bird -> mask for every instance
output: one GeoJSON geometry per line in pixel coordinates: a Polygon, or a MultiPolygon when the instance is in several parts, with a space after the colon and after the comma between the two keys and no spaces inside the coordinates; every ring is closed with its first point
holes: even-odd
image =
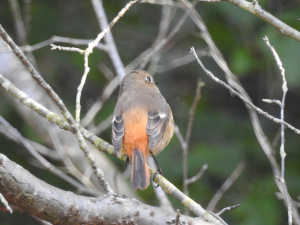
{"type": "Polygon", "coordinates": [[[149,186],[150,180],[150,174],[145,157],[154,156],[161,152],[169,143],[173,135],[174,129],[174,124],[173,115],[170,107],[166,100],[162,95],[159,90],[151,75],[145,71],[141,70],[133,70],[124,76],[120,85],[118,100],[114,110],[112,124],[112,142],[115,150],[127,155],[126,163],[130,161],[132,165],[131,174],[131,184],[134,190],[144,190],[149,186]]]}

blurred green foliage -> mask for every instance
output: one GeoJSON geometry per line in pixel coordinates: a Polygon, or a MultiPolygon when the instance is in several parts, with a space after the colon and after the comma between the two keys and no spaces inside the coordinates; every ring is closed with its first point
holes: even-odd
{"type": "MultiPolygon", "coordinates": [[[[274,225],[287,224],[287,211],[282,201],[277,199],[274,193],[278,192],[270,165],[255,137],[248,113],[240,99],[231,96],[227,90],[206,77],[197,63],[193,63],[154,76],[162,93],[170,104],[177,124],[184,136],[186,131],[189,109],[192,103],[197,80],[200,76],[206,84],[202,89],[202,97],[197,108],[189,149],[189,176],[194,176],[205,163],[209,166],[203,177],[195,183],[190,185],[190,197],[205,207],[218,189],[234,170],[241,160],[245,160],[247,164],[242,174],[220,201],[215,212],[230,205],[241,204],[238,209],[224,214],[224,219],[230,224],[270,224],[274,225]]],[[[286,120],[296,127],[300,127],[299,107],[300,95],[299,59],[300,43],[283,35],[275,28],[261,19],[227,2],[212,4],[198,3],[196,8],[202,17],[216,45],[221,51],[232,70],[238,77],[255,104],[272,115],[279,116],[279,107],[261,102],[262,98],[281,99],[282,94],[280,74],[272,55],[262,39],[266,35],[279,54],[286,72],[289,90],[286,101],[285,116],[286,120]]],[[[55,35],[83,39],[93,39],[100,32],[90,1],[70,0],[49,1],[35,0],[32,4],[32,19],[30,25],[29,44],[32,45],[50,38],[55,35]]],[[[132,7],[118,22],[112,30],[124,66],[129,63],[143,51],[151,46],[157,34],[162,10],[162,5],[138,4],[132,7]]],[[[32,53],[36,58],[37,64],[42,75],[64,101],[70,111],[74,113],[76,92],[83,72],[83,56],[75,53],[50,50],[49,46],[32,53]]],[[[107,81],[105,76],[98,70],[100,63],[106,64],[113,71],[112,65],[106,53],[95,49],[89,59],[91,69],[82,96],[82,113],[84,114],[101,93],[107,81]]],[[[181,30],[170,42],[170,50],[163,52],[160,62],[165,63],[177,57],[187,55],[192,45],[197,50],[207,45],[198,36],[199,31],[189,18],[181,30]]],[[[300,142],[299,136],[290,131],[286,131],[286,179],[292,199],[297,199],[300,188],[300,154],[299,150],[300,142]]],[[[31,158],[23,148],[0,136],[0,152],[21,165],[43,180],[63,189],[72,190],[67,184],[43,170],[37,170],[28,162],[31,158]]],[[[177,138],[175,134],[170,144],[157,158],[166,178],[182,190],[182,152],[177,138]]],[[[299,0],[273,1],[259,1],[263,8],[294,28],[300,31],[300,23],[298,19],[300,11],[299,0]]],[[[22,120],[5,99],[0,97],[0,114],[4,117],[26,137],[39,141],[38,137],[22,120]]],[[[7,1],[0,1],[0,23],[8,31],[12,38],[16,40],[12,17],[7,1]]],[[[1,224],[35,224],[32,220],[26,220],[27,216],[16,212],[12,216],[4,213],[0,213],[1,224]]],[[[123,0],[103,0],[109,22],[127,2],[123,0]]],[[[117,97],[117,90],[114,95],[107,101],[96,119],[96,125],[112,113],[117,97]]],[[[263,128],[268,138],[272,142],[280,126],[260,116],[263,128]]],[[[204,65],[222,80],[225,75],[211,58],[203,58],[204,65]]],[[[138,192],[146,203],[158,205],[151,187],[146,190],[138,192]]],[[[173,27],[184,12],[179,8],[174,17],[173,27]]],[[[100,136],[110,143],[110,128],[100,136]]],[[[174,207],[183,211],[182,205],[170,197],[174,207]]],[[[125,167],[122,161],[112,159],[122,171],[125,167]]],[[[275,143],[278,164],[280,160],[278,151],[280,143],[275,143]]],[[[19,1],[22,8],[24,1],[19,1]]]]}

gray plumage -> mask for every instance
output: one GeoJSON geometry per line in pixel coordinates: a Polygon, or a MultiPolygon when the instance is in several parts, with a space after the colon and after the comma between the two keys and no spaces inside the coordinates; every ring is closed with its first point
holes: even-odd
{"type": "Polygon", "coordinates": [[[149,74],[144,71],[138,70],[134,70],[125,76],[121,83],[120,88],[118,103],[115,108],[114,113],[113,125],[112,134],[112,140],[115,150],[119,151],[121,150],[124,132],[124,124],[122,119],[122,115],[125,111],[129,111],[136,108],[142,108],[148,110],[148,119],[147,124],[146,131],[149,137],[149,144],[148,146],[150,150],[155,149],[155,148],[165,132],[170,119],[170,113],[169,106],[157,87],[152,80],[150,81],[146,79],[149,75],[151,80],[152,78],[149,74]],[[145,79],[137,79],[137,76],[144,76],[145,79]],[[140,85],[135,84],[139,81],[140,85]],[[138,95],[136,93],[142,93],[138,95]]]}

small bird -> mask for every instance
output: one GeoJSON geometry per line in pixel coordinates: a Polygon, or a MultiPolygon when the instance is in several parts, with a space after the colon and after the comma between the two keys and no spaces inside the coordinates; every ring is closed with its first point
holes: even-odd
{"type": "Polygon", "coordinates": [[[161,94],[151,75],[142,70],[134,70],[125,75],[120,85],[120,89],[117,103],[114,111],[112,125],[112,140],[115,150],[127,155],[127,162],[130,161],[132,165],[131,178],[131,185],[136,190],[142,190],[148,188],[150,181],[150,176],[146,160],[146,157],[156,155],[166,147],[173,135],[174,127],[173,115],[169,105],[161,94]]]}

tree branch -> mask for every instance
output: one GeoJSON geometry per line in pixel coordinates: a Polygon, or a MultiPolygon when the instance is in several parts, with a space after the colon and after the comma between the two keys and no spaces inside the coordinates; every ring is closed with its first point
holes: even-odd
{"type": "MultiPolygon", "coordinates": [[[[56,114],[50,111],[46,108],[41,105],[30,98],[23,92],[16,87],[6,79],[0,74],[0,86],[6,90],[21,101],[21,102],[52,122],[57,123],[61,129],[71,130],[70,126],[65,120],[61,118],[56,114]]],[[[155,182],[161,186],[167,193],[171,195],[176,199],[182,204],[188,208],[197,215],[202,217],[206,220],[212,222],[216,224],[223,224],[214,217],[206,211],[197,203],[184,194],[171,183],[166,179],[162,176],[158,174],[155,178],[155,182]]],[[[126,160],[126,154],[122,154],[114,150],[113,146],[103,140],[84,128],[80,126],[80,132],[82,133],[83,137],[90,141],[95,147],[101,151],[111,154],[124,161],[126,160]]],[[[153,176],[157,172],[149,167],[150,173],[153,176]]]]}
{"type": "MultiPolygon", "coordinates": [[[[135,199],[130,199],[123,196],[115,195],[104,195],[99,198],[93,198],[77,195],[71,192],[63,191],[44,182],[33,176],[29,172],[10,160],[2,154],[0,154],[0,175],[1,179],[0,186],[0,191],[6,198],[9,203],[14,204],[26,212],[37,217],[55,224],[70,224],[74,225],[85,224],[132,224],[152,224],[154,225],[172,223],[172,220],[176,220],[176,213],[174,213],[144,204],[135,199]]],[[[204,225],[213,225],[199,219],[181,215],[180,221],[187,224],[204,225]]]]}
{"type": "Polygon", "coordinates": [[[0,24],[0,35],[3,39],[11,48],[17,57],[21,60],[22,64],[26,67],[38,84],[40,86],[43,88],[60,110],[66,121],[70,124],[72,133],[74,133],[78,141],[80,147],[85,154],[86,157],[92,166],[95,174],[99,180],[100,183],[103,187],[104,191],[108,193],[108,192],[113,193],[113,191],[110,187],[108,183],[105,181],[103,172],[100,169],[95,161],[95,159],[91,152],[87,148],[86,143],[83,137],[79,131],[78,127],[69,111],[67,109],[63,102],[50,86],[45,81],[36,70],[28,60],[24,54],[8,35],[0,24]]]}
{"type": "Polygon", "coordinates": [[[244,0],[197,0],[200,2],[217,3],[215,2],[227,1],[233,4],[238,6],[243,9],[259,17],[267,22],[279,30],[283,34],[292,38],[300,42],[300,32],[286,24],[271,14],[266,11],[262,9],[258,2],[258,0],[254,0],[251,2],[244,0]]]}
{"type": "Polygon", "coordinates": [[[210,71],[206,69],[198,57],[195,52],[195,50],[192,46],[191,51],[197,59],[198,64],[199,64],[207,75],[216,82],[220,84],[229,90],[233,94],[239,97],[243,102],[247,104],[258,113],[262,115],[276,123],[282,124],[286,126],[297,134],[300,134],[300,130],[296,128],[290,124],[269,114],[261,109],[257,107],[252,103],[249,101],[239,93],[236,91],[230,86],[218,78],[213,75],[210,71]]]}
{"type": "MultiPolygon", "coordinates": [[[[284,129],[285,131],[285,127],[282,123],[281,126],[281,144],[280,148],[281,164],[281,174],[280,181],[282,184],[284,192],[282,193],[284,194],[287,207],[288,211],[288,221],[289,225],[292,225],[292,208],[291,199],[288,193],[287,187],[285,184],[285,159],[286,155],[285,148],[285,134],[284,129]]],[[[271,51],[274,57],[278,67],[281,73],[283,83],[282,85],[282,89],[283,93],[281,102],[280,107],[280,116],[281,120],[284,120],[284,111],[286,95],[288,90],[287,85],[287,83],[285,75],[285,70],[282,65],[282,63],[276,51],[273,46],[270,43],[266,35],[263,39],[271,51]]]]}
{"type": "Polygon", "coordinates": [[[0,117],[0,123],[1,123],[8,128],[19,141],[29,152],[32,156],[40,162],[43,167],[70,184],[75,187],[81,192],[85,192],[96,196],[100,195],[97,192],[82,185],[82,184],[70,177],[66,174],[59,170],[50,163],[37,152],[22,136],[17,130],[13,127],[1,116],[0,117]]]}

